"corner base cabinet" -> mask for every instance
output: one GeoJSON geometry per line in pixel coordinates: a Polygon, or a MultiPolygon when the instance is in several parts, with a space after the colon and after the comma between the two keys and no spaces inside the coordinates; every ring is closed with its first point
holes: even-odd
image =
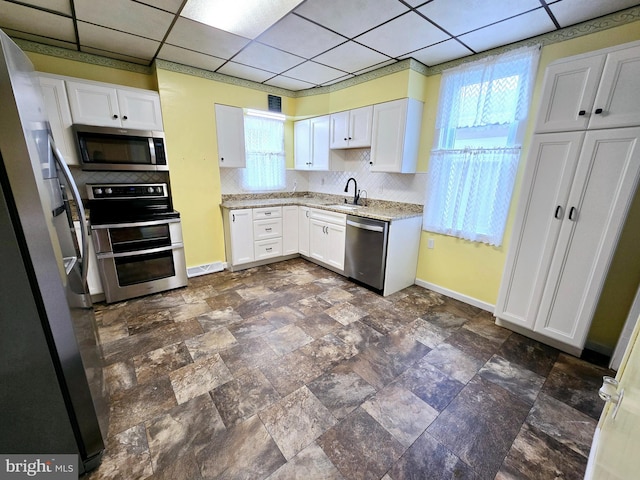
{"type": "Polygon", "coordinates": [[[557,347],[574,354],[579,354],[583,347],[630,204],[635,194],[640,174],[640,127],[589,131],[539,134],[533,139],[523,180],[523,187],[495,312],[499,325],[514,326],[521,333],[531,332],[557,347]]]}

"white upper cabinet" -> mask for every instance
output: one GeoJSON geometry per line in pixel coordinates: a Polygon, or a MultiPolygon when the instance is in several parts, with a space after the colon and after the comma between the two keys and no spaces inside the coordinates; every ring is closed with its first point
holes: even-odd
{"type": "Polygon", "coordinates": [[[244,114],[242,108],[229,106],[225,105],[215,104],[216,128],[218,151],[218,159],[220,167],[239,168],[244,168],[246,165],[245,146],[244,129],[244,114]]]}
{"type": "Polygon", "coordinates": [[[371,147],[371,141],[373,106],[368,106],[357,109],[330,114],[330,148],[335,149],[356,148],[371,147]]]}
{"type": "Polygon", "coordinates": [[[417,163],[423,103],[410,98],[405,98],[398,100],[374,105],[370,163],[372,172],[411,173],[415,173],[417,163]]]}
{"type": "Polygon", "coordinates": [[[44,75],[39,75],[39,79],[43,95],[46,110],[55,143],[62,154],[67,164],[72,165],[79,165],[72,129],[72,118],[66,91],[64,79],[52,76],[44,75]]]}
{"type": "Polygon", "coordinates": [[[294,122],[294,155],[295,169],[300,170],[330,170],[329,129],[329,121],[330,117],[327,115],[294,122]]]}
{"type": "Polygon", "coordinates": [[[638,78],[640,78],[640,45],[635,44],[621,49],[607,49],[606,52],[593,55],[588,54],[552,63],[547,67],[539,112],[537,118],[535,131],[538,133],[632,126],[640,124],[640,95],[638,95],[638,78]]]}
{"type": "Polygon", "coordinates": [[[132,129],[162,131],[163,126],[159,95],[155,92],[146,90],[120,87],[104,84],[80,81],[66,81],[66,85],[73,122],[79,124],[116,127],[132,129]]]}

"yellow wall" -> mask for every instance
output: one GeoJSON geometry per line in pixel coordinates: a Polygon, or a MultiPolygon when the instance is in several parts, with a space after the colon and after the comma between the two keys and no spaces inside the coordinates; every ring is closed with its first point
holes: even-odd
{"type": "MultiPolygon", "coordinates": [[[[640,21],[619,27],[547,46],[542,49],[539,68],[533,97],[531,117],[523,145],[523,157],[518,174],[502,247],[494,247],[427,232],[422,233],[417,278],[424,281],[481,301],[493,305],[496,301],[512,228],[527,150],[533,130],[533,123],[541,91],[541,87],[545,68],[552,61],[561,58],[640,39],[640,21]],[[427,249],[428,238],[434,238],[435,249],[427,249]]],[[[425,96],[425,108],[423,117],[420,170],[429,163],[423,160],[432,146],[437,106],[437,86],[440,76],[431,76],[426,83],[425,96]]],[[[622,278],[615,281],[627,281],[622,278]]]]}
{"type": "Polygon", "coordinates": [[[156,76],[152,74],[137,73],[105,66],[96,65],[58,57],[54,57],[32,52],[25,52],[33,64],[36,71],[85,79],[95,81],[110,83],[144,89],[157,90],[156,76]]]}

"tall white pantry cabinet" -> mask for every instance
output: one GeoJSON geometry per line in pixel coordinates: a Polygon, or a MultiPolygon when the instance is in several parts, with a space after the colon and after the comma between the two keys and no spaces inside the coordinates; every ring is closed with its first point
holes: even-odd
{"type": "Polygon", "coordinates": [[[495,312],[497,323],[576,355],[581,353],[628,210],[636,191],[640,172],[640,41],[618,47],[560,60],[549,65],[546,71],[538,117],[524,172],[523,185],[495,312]]]}

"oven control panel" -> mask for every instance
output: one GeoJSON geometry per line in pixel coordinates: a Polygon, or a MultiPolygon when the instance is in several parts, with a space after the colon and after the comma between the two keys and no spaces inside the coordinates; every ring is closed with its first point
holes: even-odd
{"type": "Polygon", "coordinates": [[[88,200],[113,199],[125,199],[148,198],[164,198],[168,197],[168,191],[167,184],[163,183],[156,184],[86,184],[88,200]]]}

